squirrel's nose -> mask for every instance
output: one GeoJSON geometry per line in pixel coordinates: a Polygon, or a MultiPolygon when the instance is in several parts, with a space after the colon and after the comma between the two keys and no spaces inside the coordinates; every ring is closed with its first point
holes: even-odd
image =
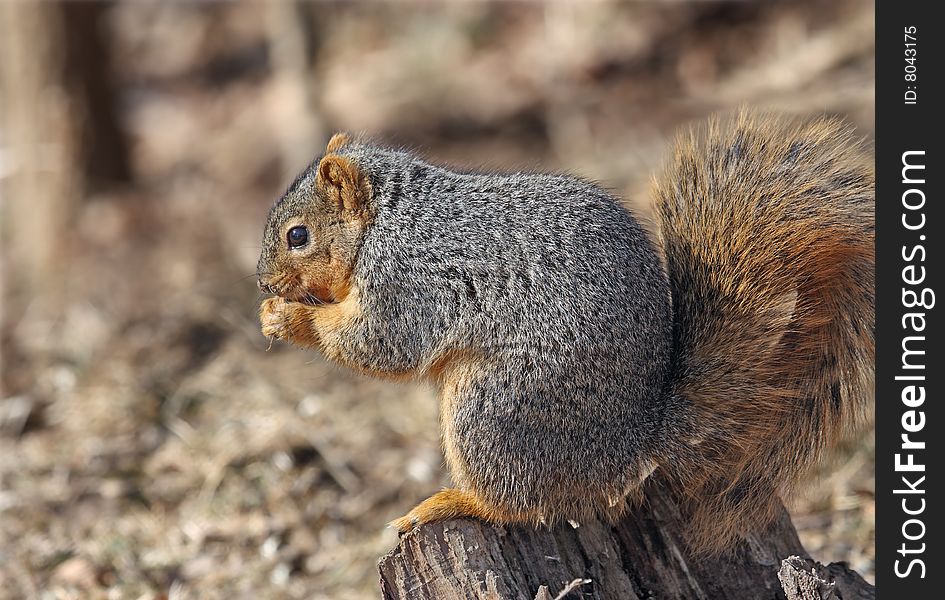
{"type": "Polygon", "coordinates": [[[260,276],[257,279],[257,285],[262,292],[273,294],[276,293],[270,283],[260,276]]]}

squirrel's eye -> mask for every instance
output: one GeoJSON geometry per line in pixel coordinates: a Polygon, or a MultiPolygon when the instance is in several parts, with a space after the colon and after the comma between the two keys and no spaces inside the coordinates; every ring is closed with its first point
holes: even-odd
{"type": "Polygon", "coordinates": [[[305,226],[297,226],[290,229],[287,234],[287,241],[290,248],[298,248],[304,246],[308,240],[308,232],[305,226]]]}

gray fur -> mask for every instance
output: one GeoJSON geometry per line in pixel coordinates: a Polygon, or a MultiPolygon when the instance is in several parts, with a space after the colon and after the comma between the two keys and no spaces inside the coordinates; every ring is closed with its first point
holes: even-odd
{"type": "MultiPolygon", "coordinates": [[[[664,409],[661,399],[669,368],[672,328],[668,283],[654,248],[642,228],[618,201],[599,187],[575,177],[525,173],[503,174],[461,173],[428,164],[407,153],[352,142],[336,152],[352,159],[370,179],[374,219],[363,237],[354,273],[364,315],[343,342],[348,358],[367,369],[386,372],[427,371],[442,357],[455,353],[480,357],[480,370],[466,381],[451,424],[466,472],[454,473],[459,484],[473,487],[485,500],[508,509],[540,513],[546,519],[587,515],[609,497],[622,499],[651,463],[655,433],[660,429],[664,409]]],[[[292,187],[305,187],[313,169],[292,187]]]]}

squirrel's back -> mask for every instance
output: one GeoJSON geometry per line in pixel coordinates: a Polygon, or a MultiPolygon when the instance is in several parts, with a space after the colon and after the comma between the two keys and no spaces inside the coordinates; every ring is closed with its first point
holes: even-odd
{"type": "MultiPolygon", "coordinates": [[[[412,313],[437,324],[417,323],[416,332],[433,331],[447,335],[436,340],[439,345],[473,348],[492,355],[526,351],[534,361],[571,362],[569,375],[579,378],[581,369],[618,368],[605,362],[639,363],[639,370],[654,374],[644,382],[651,388],[661,387],[669,362],[669,290],[657,251],[644,230],[614,197],[596,185],[571,176],[533,173],[464,173],[428,164],[410,154],[366,145],[351,145],[341,150],[370,173],[373,196],[377,206],[371,227],[365,236],[355,274],[358,285],[397,287],[396,294],[371,294],[365,300],[374,303],[389,298],[412,298],[412,313]],[[636,293],[645,286],[648,294],[636,293]]],[[[403,305],[371,306],[372,310],[402,315],[403,305]]],[[[434,363],[436,352],[426,353],[434,363]]]]}
{"type": "Polygon", "coordinates": [[[743,112],[727,122],[717,119],[680,137],[671,162],[653,185],[660,230],[673,301],[674,361],[668,400],[683,407],[666,443],[675,446],[667,469],[694,508],[693,536],[699,547],[718,548],[740,532],[768,521],[777,502],[830,445],[865,417],[872,397],[874,277],[873,178],[870,158],[845,125],[833,119],[801,121],[743,112]]]}

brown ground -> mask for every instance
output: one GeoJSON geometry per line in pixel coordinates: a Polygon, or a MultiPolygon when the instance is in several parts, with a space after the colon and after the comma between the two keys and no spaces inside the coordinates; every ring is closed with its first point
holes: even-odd
{"type": "MultiPolygon", "coordinates": [[[[108,15],[123,125],[129,135],[134,183],[83,193],[63,231],[48,231],[35,241],[58,256],[53,274],[36,283],[4,252],[0,442],[0,598],[376,598],[375,561],[397,541],[385,524],[446,482],[437,442],[435,402],[428,388],[368,380],[327,364],[315,355],[268,342],[257,332],[254,272],[264,215],[275,198],[333,130],[346,129],[417,147],[435,160],[471,166],[560,168],[599,179],[636,203],[673,130],[681,123],[744,102],[806,113],[826,111],[844,115],[870,136],[873,116],[873,3],[852,0],[820,3],[579,5],[471,4],[454,7],[303,4],[314,31],[316,58],[307,65],[291,32],[299,19],[280,4],[152,4],[119,6],[108,15]]],[[[840,452],[819,485],[791,511],[808,549],[821,560],[846,560],[867,577],[873,572],[872,436],[866,435],[840,452]]],[[[5,242],[24,224],[3,219],[5,242]]]]}

